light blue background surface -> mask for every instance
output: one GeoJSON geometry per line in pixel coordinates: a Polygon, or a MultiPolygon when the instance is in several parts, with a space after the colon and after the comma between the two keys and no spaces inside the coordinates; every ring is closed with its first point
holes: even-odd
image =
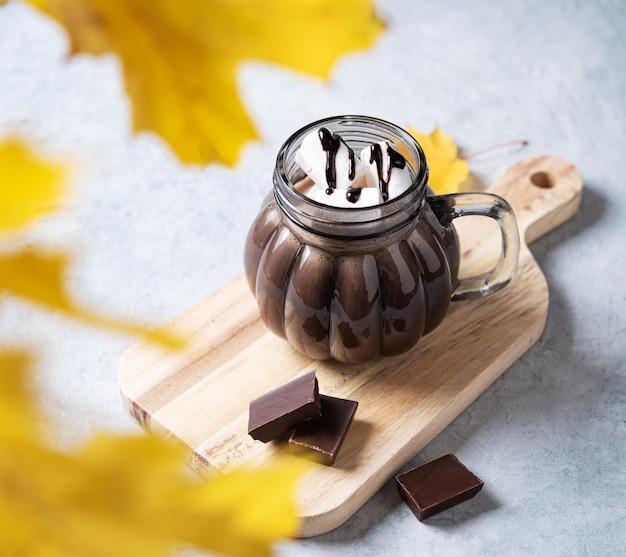
{"type": "MultiPolygon", "coordinates": [[[[574,162],[583,174],[585,186],[579,214],[531,247],[550,284],[551,298],[547,326],[539,342],[469,408],[406,466],[413,466],[452,451],[486,483],[476,499],[419,524],[389,482],[343,526],[319,538],[286,542],[277,547],[280,556],[363,555],[551,555],[622,555],[626,544],[626,287],[626,185],[626,1],[389,1],[377,3],[389,27],[372,50],[345,57],[337,64],[329,83],[257,62],[241,69],[240,90],[264,140],[247,147],[236,170],[182,168],[158,139],[129,134],[129,111],[115,60],[84,57],[66,61],[67,44],[62,31],[27,8],[14,3],[0,9],[0,135],[20,130],[55,152],[70,153],[81,162],[82,177],[66,212],[42,222],[30,235],[51,246],[70,245],[77,256],[70,281],[78,299],[91,306],[158,324],[172,317],[242,271],[241,255],[245,234],[269,185],[275,154],[288,134],[315,118],[342,113],[363,113],[428,132],[436,123],[453,136],[466,153],[509,139],[526,138],[531,144],[475,158],[470,164],[477,185],[488,185],[516,161],[531,154],[554,154],[574,162]]],[[[137,431],[120,404],[116,380],[116,365],[132,340],[91,330],[16,301],[5,300],[0,315],[0,334],[4,340],[40,347],[39,386],[44,407],[67,429],[63,441],[71,445],[96,430],[137,431]]]]}

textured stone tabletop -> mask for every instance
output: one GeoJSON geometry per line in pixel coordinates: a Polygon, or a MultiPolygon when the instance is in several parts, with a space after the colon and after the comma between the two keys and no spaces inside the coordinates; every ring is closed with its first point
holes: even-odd
{"type": "MultiPolygon", "coordinates": [[[[428,556],[515,555],[622,555],[626,544],[626,218],[626,2],[605,0],[597,2],[381,0],[377,8],[389,27],[371,50],[341,58],[328,83],[258,62],[241,67],[241,93],[263,139],[247,147],[234,171],[215,166],[204,169],[182,167],[158,138],[130,135],[129,112],[116,62],[111,58],[66,60],[67,43],[62,31],[20,3],[0,8],[0,136],[19,129],[56,152],[69,153],[81,161],[82,178],[66,212],[40,223],[33,234],[48,246],[70,245],[76,256],[70,283],[83,304],[157,324],[170,319],[242,271],[242,249],[247,229],[269,187],[275,154],[288,134],[314,119],[342,113],[368,114],[427,132],[436,124],[453,136],[465,154],[508,139],[528,139],[529,146],[502,150],[470,161],[475,186],[485,187],[521,158],[548,152],[576,163],[586,183],[579,213],[569,222],[530,246],[549,283],[551,298],[547,324],[541,339],[475,402],[403,469],[452,452],[486,483],[476,498],[420,524],[389,482],[344,525],[321,537],[281,543],[276,550],[283,556],[420,555],[428,556]]],[[[40,351],[39,390],[46,409],[66,427],[69,445],[96,431],[138,431],[120,404],[115,373],[121,356],[133,340],[87,328],[8,298],[1,304],[0,331],[3,341],[37,345],[40,351]]]]}

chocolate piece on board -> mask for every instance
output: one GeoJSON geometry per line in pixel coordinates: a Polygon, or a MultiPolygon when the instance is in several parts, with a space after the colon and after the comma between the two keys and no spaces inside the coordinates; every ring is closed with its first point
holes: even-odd
{"type": "Polygon", "coordinates": [[[329,466],[333,464],[350,426],[359,402],[324,395],[320,395],[321,409],[321,417],[306,422],[295,429],[289,441],[289,446],[292,454],[312,460],[329,466]]]}
{"type": "Polygon", "coordinates": [[[471,472],[452,454],[449,454],[396,476],[399,493],[420,521],[471,498],[481,490],[484,483],[471,472]]]}
{"type": "Polygon", "coordinates": [[[321,412],[320,407],[318,384],[314,371],[311,371],[251,401],[249,413],[248,433],[255,439],[266,442],[281,436],[287,433],[307,420],[319,417],[321,412]]]}

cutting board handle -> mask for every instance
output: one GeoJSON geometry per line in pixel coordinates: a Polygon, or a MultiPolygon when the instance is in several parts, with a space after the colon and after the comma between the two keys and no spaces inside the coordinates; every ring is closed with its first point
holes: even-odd
{"type": "Polygon", "coordinates": [[[568,161],[552,156],[542,155],[524,159],[515,165],[490,187],[488,191],[502,196],[509,202],[515,212],[522,241],[528,244],[559,226],[573,216],[579,208],[583,183],[582,176],[576,167],[568,161]]]}

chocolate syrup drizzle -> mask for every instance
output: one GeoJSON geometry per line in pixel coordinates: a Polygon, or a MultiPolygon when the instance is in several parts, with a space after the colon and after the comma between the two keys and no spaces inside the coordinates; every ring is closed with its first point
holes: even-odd
{"type": "Polygon", "coordinates": [[[358,187],[354,188],[349,188],[346,193],[346,199],[351,203],[356,203],[360,197],[362,190],[362,188],[358,187]]]}
{"type": "MultiPolygon", "coordinates": [[[[318,131],[318,135],[322,148],[326,154],[326,164],[325,173],[328,187],[324,192],[330,196],[336,188],[337,179],[336,158],[342,142],[347,147],[349,155],[349,172],[348,177],[351,182],[355,177],[355,154],[339,135],[333,133],[325,127],[321,127],[318,131]]],[[[384,202],[387,201],[389,196],[388,189],[392,168],[405,168],[406,162],[403,156],[386,143],[386,150],[389,163],[386,175],[384,175],[383,158],[383,153],[381,145],[377,143],[370,146],[370,163],[376,163],[380,191],[384,202]]],[[[347,188],[346,199],[351,203],[356,203],[360,197],[362,188],[347,188]]]]}
{"type": "Polygon", "coordinates": [[[342,142],[348,147],[350,165],[348,178],[352,181],[355,177],[355,156],[353,151],[347,145],[340,136],[331,132],[327,128],[323,127],[318,130],[318,136],[323,149],[326,153],[326,166],[325,170],[328,187],[325,191],[326,195],[331,195],[336,187],[337,176],[336,175],[336,157],[342,142]]]}
{"type": "Polygon", "coordinates": [[[392,168],[396,168],[401,169],[405,167],[406,161],[403,156],[396,151],[387,143],[387,155],[389,162],[389,164],[386,177],[384,176],[383,167],[383,156],[381,144],[377,143],[370,146],[370,158],[369,162],[376,164],[379,183],[379,189],[382,195],[383,201],[387,201],[389,196],[388,191],[388,187],[391,176],[392,168]]]}

